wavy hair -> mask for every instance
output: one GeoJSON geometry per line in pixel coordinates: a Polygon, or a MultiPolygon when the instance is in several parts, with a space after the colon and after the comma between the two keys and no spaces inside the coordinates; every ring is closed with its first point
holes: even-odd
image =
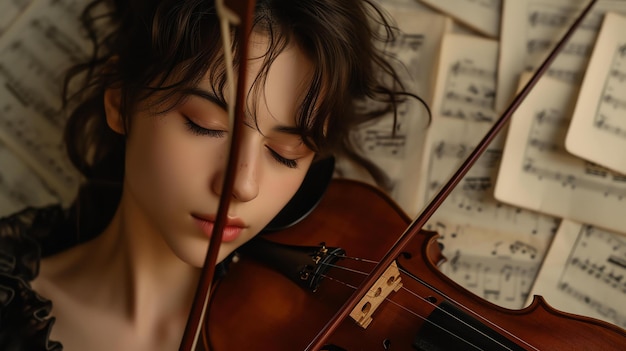
{"type": "MultiPolygon", "coordinates": [[[[90,60],[73,68],[65,81],[64,100],[65,106],[75,106],[69,117],[65,133],[65,140],[70,160],[88,181],[121,184],[124,172],[125,137],[110,130],[107,125],[103,99],[105,90],[112,88],[121,89],[120,111],[127,129],[132,128],[131,115],[138,105],[157,93],[169,103],[155,107],[166,112],[186,98],[207,72],[214,94],[223,102],[226,80],[219,25],[214,0],[95,0],[86,7],[82,17],[83,24],[93,43],[93,52],[90,60]]],[[[369,161],[358,154],[350,141],[349,130],[358,124],[397,110],[397,106],[409,96],[391,63],[392,58],[380,49],[394,38],[394,29],[388,19],[372,0],[257,0],[253,30],[267,37],[270,44],[263,58],[262,68],[248,96],[252,106],[263,90],[266,75],[274,59],[287,45],[297,45],[312,60],[314,72],[295,120],[305,143],[320,155],[331,153],[347,155],[367,168],[379,183],[383,182],[383,174],[369,161]],[[379,102],[377,111],[359,112],[356,103],[369,99],[379,102]]],[[[236,30],[233,34],[235,49],[240,38],[236,30]]]]}

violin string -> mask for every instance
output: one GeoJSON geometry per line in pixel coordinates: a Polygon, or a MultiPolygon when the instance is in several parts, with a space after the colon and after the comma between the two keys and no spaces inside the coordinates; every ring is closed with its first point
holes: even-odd
{"type": "MultiPolygon", "coordinates": [[[[444,332],[449,334],[470,345],[479,350],[483,351],[483,349],[469,341],[465,339],[451,330],[446,329],[446,327],[442,326],[413,311],[393,301],[386,297],[385,300],[393,304],[399,308],[404,310],[408,313],[438,328],[444,332]]],[[[319,274],[324,278],[343,285],[354,290],[358,288],[355,286],[329,276],[323,274],[319,274]]],[[[417,297],[423,300],[428,303],[431,302],[425,300],[418,296],[417,297]]],[[[431,303],[434,307],[439,309],[439,307],[431,303]]],[[[505,348],[507,346],[501,345],[505,348]]]]}
{"type": "MultiPolygon", "coordinates": [[[[539,349],[511,332],[505,329],[501,326],[480,315],[480,314],[474,311],[470,308],[455,300],[436,288],[425,282],[405,269],[398,267],[400,271],[419,283],[437,293],[441,295],[450,302],[470,313],[477,318],[483,321],[498,330],[508,335],[523,344],[533,349],[538,351],[539,349]]],[[[413,294],[413,292],[409,292],[413,294]]]]}
{"type": "Polygon", "coordinates": [[[331,254],[335,257],[339,258],[348,259],[356,261],[360,261],[368,263],[377,264],[378,262],[376,261],[363,258],[348,256],[344,254],[341,255],[337,254],[331,254]]]}
{"type": "MultiPolygon", "coordinates": [[[[471,314],[504,333],[508,335],[529,347],[535,350],[539,350],[536,347],[495,323],[482,316],[468,307],[460,303],[419,278],[399,266],[398,269],[419,283],[437,293],[441,295],[446,299],[456,305],[464,309],[471,314]]],[[[376,264],[376,261],[355,257],[348,256],[344,254],[340,255],[334,254],[334,256],[341,258],[345,258],[357,261],[361,261],[369,263],[376,264]]],[[[403,287],[403,288],[420,299],[424,300],[423,298],[403,287]]],[[[345,267],[334,265],[334,267],[349,270],[345,267]]],[[[363,272],[356,272],[363,275],[367,275],[369,273],[363,272]]],[[[440,309],[438,306],[433,304],[434,308],[440,309]]],[[[445,314],[450,314],[442,310],[445,314]]],[[[431,302],[425,300],[427,303],[431,302]]],[[[470,327],[471,329],[475,328],[470,327]]]]}
{"type": "MultiPolygon", "coordinates": [[[[439,294],[452,303],[462,308],[466,311],[490,325],[515,339],[534,350],[539,350],[536,347],[495,323],[482,316],[481,316],[470,308],[460,303],[446,294],[415,276],[398,265],[399,270],[420,284],[439,294]]],[[[499,342],[480,331],[479,330],[454,316],[433,303],[409,290],[404,287],[401,288],[406,291],[425,302],[432,305],[433,307],[442,311],[442,312],[464,324],[471,329],[499,344],[499,342]]],[[[328,266],[364,275],[368,275],[369,273],[337,265],[326,263],[320,263],[328,266]]],[[[371,263],[378,263],[371,260],[343,255],[335,255],[333,256],[371,263]]],[[[506,346],[502,345],[500,346],[504,347],[506,346]]]]}

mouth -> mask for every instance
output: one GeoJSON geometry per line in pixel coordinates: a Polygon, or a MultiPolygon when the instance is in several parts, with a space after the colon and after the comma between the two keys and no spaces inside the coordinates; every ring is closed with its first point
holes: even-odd
{"type": "MultiPolygon", "coordinates": [[[[237,218],[228,218],[226,225],[223,232],[222,238],[222,242],[230,242],[234,241],[238,238],[245,227],[243,221],[237,218]]],[[[193,219],[208,239],[212,236],[215,221],[214,217],[210,216],[203,216],[192,214],[193,219]]]]}

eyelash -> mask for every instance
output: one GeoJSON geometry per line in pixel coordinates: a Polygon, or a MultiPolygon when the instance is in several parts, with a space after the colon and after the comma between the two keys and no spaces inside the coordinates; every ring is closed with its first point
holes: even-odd
{"type": "Polygon", "coordinates": [[[280,154],[268,147],[267,148],[270,152],[272,156],[276,161],[285,166],[293,169],[297,168],[298,164],[297,160],[293,159],[288,159],[280,155],[280,154]]]}
{"type": "MultiPolygon", "coordinates": [[[[185,123],[189,130],[193,133],[200,136],[205,136],[216,137],[220,138],[225,136],[226,131],[218,130],[213,130],[204,128],[199,126],[193,122],[187,117],[185,123]]],[[[268,147],[267,147],[272,157],[279,163],[289,168],[297,168],[298,164],[297,160],[285,158],[275,151],[268,147]]]]}
{"type": "Polygon", "coordinates": [[[226,135],[226,131],[218,130],[207,129],[199,126],[193,122],[188,118],[187,117],[185,123],[189,130],[193,133],[200,136],[207,136],[219,138],[223,137],[226,135]]]}

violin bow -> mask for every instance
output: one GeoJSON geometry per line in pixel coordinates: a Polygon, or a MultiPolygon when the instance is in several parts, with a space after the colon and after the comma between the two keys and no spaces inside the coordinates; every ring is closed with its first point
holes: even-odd
{"type": "Polygon", "coordinates": [[[550,53],[521,91],[517,94],[503,114],[494,124],[487,134],[477,145],[460,167],[413,222],[409,226],[392,247],[373,269],[353,294],[319,332],[307,347],[306,351],[321,350],[325,342],[357,305],[377,280],[400,254],[404,248],[416,235],[440,206],[452,190],[461,180],[495,137],[503,128],[534,86],[543,75],[582,22],[597,0],[591,0],[550,53]]]}
{"type": "MultiPolygon", "coordinates": [[[[217,15],[220,21],[220,28],[226,67],[227,85],[230,89],[227,93],[229,98],[228,111],[230,130],[230,149],[217,214],[205,259],[191,309],[180,346],[179,351],[195,351],[201,335],[201,328],[206,312],[211,286],[215,273],[215,267],[227,219],[228,209],[234,186],[245,110],[245,100],[246,96],[245,83],[247,69],[248,45],[255,5],[255,0],[216,0],[217,15]],[[236,84],[235,84],[231,46],[230,26],[234,26],[238,29],[240,38],[237,52],[240,64],[236,84]]],[[[209,346],[205,343],[204,347],[207,351],[209,346]]]]}

